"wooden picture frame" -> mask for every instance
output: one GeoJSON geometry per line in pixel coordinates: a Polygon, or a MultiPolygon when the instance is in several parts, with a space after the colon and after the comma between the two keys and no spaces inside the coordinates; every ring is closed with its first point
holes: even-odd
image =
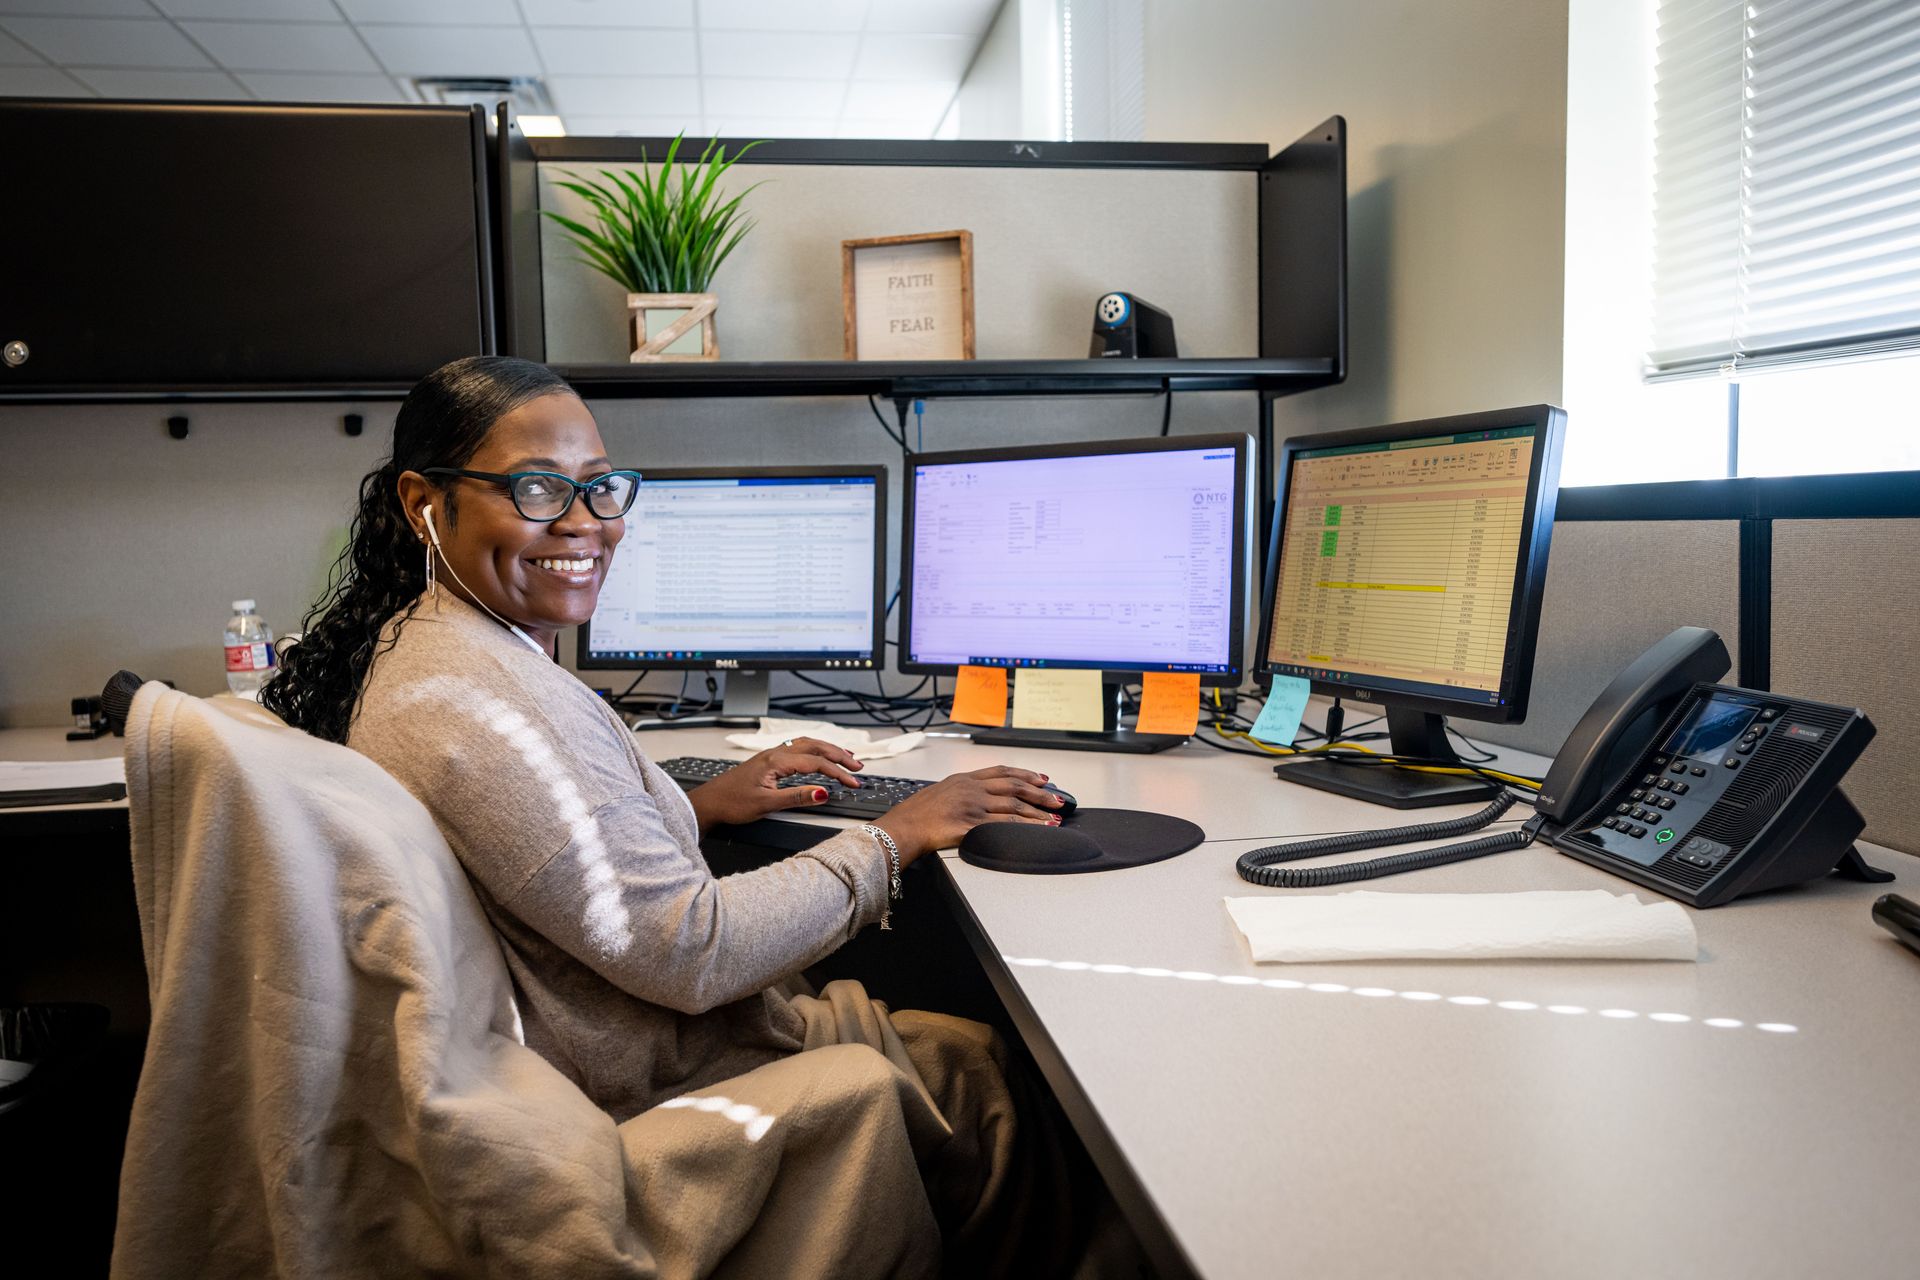
{"type": "Polygon", "coordinates": [[[970,230],[953,230],[842,241],[845,358],[849,360],[922,360],[973,359],[975,355],[972,242],[970,230]]]}

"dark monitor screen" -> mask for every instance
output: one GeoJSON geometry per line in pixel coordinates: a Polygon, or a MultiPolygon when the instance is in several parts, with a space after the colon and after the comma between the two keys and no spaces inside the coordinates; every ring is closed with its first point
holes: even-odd
{"type": "Polygon", "coordinates": [[[1213,435],[913,455],[903,534],[901,670],[918,674],[951,672],[961,665],[1098,669],[1113,673],[1195,672],[1208,684],[1237,685],[1242,674],[1251,440],[1243,435],[1213,435]]]}
{"type": "Polygon", "coordinates": [[[579,630],[577,664],[581,668],[873,670],[881,664],[885,546],[885,469],[878,467],[686,469],[645,473],[591,620],[579,630]]]}
{"type": "Polygon", "coordinates": [[[1486,720],[1519,720],[1524,716],[1553,514],[1564,413],[1548,405],[1290,439],[1281,455],[1280,500],[1270,540],[1260,648],[1262,674],[1304,677],[1323,692],[1486,720]]]}

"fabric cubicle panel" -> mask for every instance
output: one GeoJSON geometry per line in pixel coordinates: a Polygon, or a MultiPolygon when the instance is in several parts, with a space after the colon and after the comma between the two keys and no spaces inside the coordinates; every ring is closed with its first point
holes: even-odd
{"type": "MultiPolygon", "coordinates": [[[[861,165],[740,164],[723,179],[730,193],[764,181],[742,204],[755,223],[714,281],[720,351],[725,360],[838,360],[843,359],[842,240],[959,229],[972,232],[977,358],[1086,358],[1096,298],[1115,289],[1133,292],[1173,314],[1181,356],[1247,357],[1259,354],[1258,197],[1255,172],[1234,170],[861,165]]],[[[547,359],[557,363],[620,363],[628,358],[625,293],[617,284],[585,265],[557,224],[541,219],[547,359]]],[[[624,163],[551,161],[540,164],[540,207],[586,221],[586,204],[555,182],[624,163]]]]}
{"type": "Polygon", "coordinates": [[[1878,734],[1848,774],[1843,788],[1867,818],[1865,839],[1909,853],[1920,851],[1920,691],[1914,684],[1912,621],[1920,600],[1920,519],[1778,520],[1773,523],[1773,584],[1771,640],[1771,684],[1784,693],[1861,708],[1874,723],[1878,734]]]}
{"type": "Polygon", "coordinates": [[[1554,754],[1587,707],[1619,670],[1676,626],[1706,626],[1720,634],[1731,656],[1738,653],[1738,521],[1561,521],[1554,528],[1527,718],[1518,725],[1481,725],[1462,719],[1455,726],[1472,736],[1546,755],[1554,754]]]}

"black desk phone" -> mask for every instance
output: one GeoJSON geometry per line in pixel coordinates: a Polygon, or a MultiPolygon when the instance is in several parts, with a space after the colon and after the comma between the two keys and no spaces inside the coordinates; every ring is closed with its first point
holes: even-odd
{"type": "Polygon", "coordinates": [[[1615,678],[1578,722],[1539,789],[1535,817],[1518,830],[1456,845],[1358,863],[1308,869],[1276,868],[1274,862],[1463,834],[1489,824],[1515,802],[1510,792],[1468,819],[1277,846],[1242,855],[1240,872],[1255,883],[1294,887],[1340,883],[1457,861],[1545,841],[1562,852],[1697,907],[1716,906],[1746,894],[1814,879],[1833,871],[1874,883],[1894,878],[1865,865],[1853,844],[1865,821],[1837,784],[1875,734],[1862,711],[1713,683],[1731,668],[1725,645],[1712,630],[1683,626],[1649,649],[1615,678]]]}

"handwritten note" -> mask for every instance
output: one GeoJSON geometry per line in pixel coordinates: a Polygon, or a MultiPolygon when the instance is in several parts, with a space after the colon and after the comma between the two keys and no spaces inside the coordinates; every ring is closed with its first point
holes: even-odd
{"type": "Polygon", "coordinates": [[[955,722],[998,728],[1005,722],[1007,699],[1007,673],[1004,668],[963,665],[960,669],[950,718],[955,722]]]}
{"type": "Polygon", "coordinates": [[[1103,728],[1101,673],[1097,670],[1053,670],[1023,669],[1018,672],[1014,683],[1012,723],[1015,728],[1098,731],[1103,728]]]}
{"type": "Polygon", "coordinates": [[[1135,730],[1140,733],[1191,736],[1198,727],[1200,680],[1198,673],[1175,673],[1143,672],[1142,702],[1135,730]]]}
{"type": "Polygon", "coordinates": [[[1298,732],[1304,710],[1311,692],[1310,682],[1305,678],[1274,675],[1269,696],[1250,734],[1255,738],[1274,745],[1291,746],[1298,732]]]}

